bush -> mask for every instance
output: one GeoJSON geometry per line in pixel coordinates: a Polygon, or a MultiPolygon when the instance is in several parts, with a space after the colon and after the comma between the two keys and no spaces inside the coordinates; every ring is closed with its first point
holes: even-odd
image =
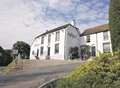
{"type": "Polygon", "coordinates": [[[120,62],[119,58],[115,59],[113,59],[113,57],[109,54],[102,54],[101,57],[99,57],[92,61],[88,62],[86,62],[86,63],[82,65],[74,71],[68,76],[60,80],[57,85],[57,88],[120,88],[120,62]]]}
{"type": "Polygon", "coordinates": [[[11,52],[5,51],[1,46],[0,48],[0,55],[1,53],[0,58],[0,66],[5,66],[9,64],[11,62],[12,62],[13,59],[10,53],[11,52]]]}

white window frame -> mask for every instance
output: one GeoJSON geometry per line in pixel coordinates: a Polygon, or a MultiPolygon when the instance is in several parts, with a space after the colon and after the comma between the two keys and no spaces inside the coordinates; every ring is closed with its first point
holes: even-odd
{"type": "Polygon", "coordinates": [[[86,42],[89,43],[91,41],[90,36],[91,35],[87,35],[86,38],[86,42]],[[89,42],[88,40],[89,38],[89,42]]]}
{"type": "Polygon", "coordinates": [[[55,54],[58,54],[59,52],[59,43],[55,44],[55,54]]]}
{"type": "Polygon", "coordinates": [[[42,36],[41,39],[41,44],[44,44],[44,36],[42,36]]]}
{"type": "Polygon", "coordinates": [[[110,44],[111,43],[103,43],[103,52],[105,53],[109,53],[111,51],[110,48],[110,44]],[[108,48],[109,48],[110,49],[106,49],[105,50],[106,46],[105,48],[106,45],[107,47],[108,48]]]}
{"type": "Polygon", "coordinates": [[[51,34],[48,34],[48,43],[52,42],[51,41],[51,34]]]}
{"type": "Polygon", "coordinates": [[[44,47],[42,45],[40,48],[40,55],[43,55],[44,53],[44,47]]]}
{"type": "Polygon", "coordinates": [[[109,40],[109,36],[108,31],[104,31],[106,32],[103,32],[103,39],[104,41],[109,40]]]}
{"type": "Polygon", "coordinates": [[[60,39],[60,31],[58,31],[54,34],[56,34],[55,37],[55,41],[59,41],[60,39]]]}

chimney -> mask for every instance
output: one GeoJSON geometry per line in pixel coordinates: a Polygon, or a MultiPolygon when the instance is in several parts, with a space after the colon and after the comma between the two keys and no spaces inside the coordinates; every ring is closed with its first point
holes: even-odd
{"type": "Polygon", "coordinates": [[[71,25],[76,26],[76,20],[74,18],[71,22],[71,25]]]}

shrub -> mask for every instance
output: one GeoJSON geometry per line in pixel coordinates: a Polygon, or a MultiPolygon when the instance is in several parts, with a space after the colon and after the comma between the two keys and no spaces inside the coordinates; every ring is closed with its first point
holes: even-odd
{"type": "Polygon", "coordinates": [[[1,53],[0,58],[0,66],[5,66],[9,64],[11,62],[12,62],[13,59],[11,55],[8,51],[5,51],[1,46],[0,48],[0,55],[1,53]]]}
{"type": "Polygon", "coordinates": [[[57,85],[57,88],[120,88],[120,62],[119,58],[115,59],[113,59],[113,57],[109,54],[102,54],[101,56],[92,61],[88,62],[87,62],[84,64],[83,64],[69,75],[66,77],[60,80],[57,85]]]}
{"type": "Polygon", "coordinates": [[[117,56],[120,60],[120,51],[116,51],[118,52],[114,52],[114,56],[117,56]]]}

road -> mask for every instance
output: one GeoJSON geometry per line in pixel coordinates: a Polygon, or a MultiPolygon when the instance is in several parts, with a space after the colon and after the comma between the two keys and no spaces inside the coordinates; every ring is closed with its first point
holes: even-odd
{"type": "Polygon", "coordinates": [[[52,66],[48,66],[31,69],[26,70],[17,72],[17,73],[12,74],[5,76],[7,75],[0,75],[0,88],[38,88],[38,86],[54,78],[61,77],[65,76],[67,74],[73,70],[74,69],[81,64],[81,62],[77,62],[77,63],[64,64],[52,66]]]}

